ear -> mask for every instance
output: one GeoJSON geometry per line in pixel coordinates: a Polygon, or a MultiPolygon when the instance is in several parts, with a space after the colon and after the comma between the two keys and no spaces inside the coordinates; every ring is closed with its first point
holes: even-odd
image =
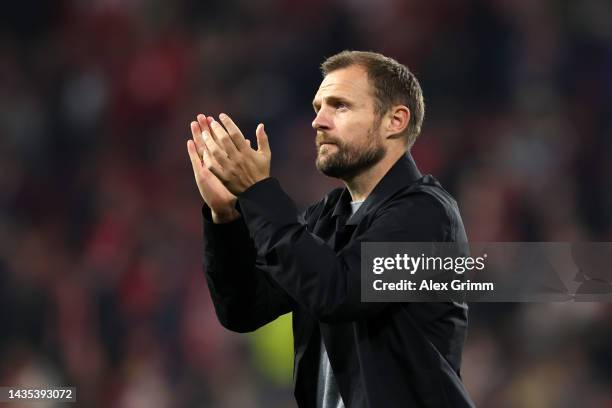
{"type": "Polygon", "coordinates": [[[385,127],[386,133],[386,137],[392,139],[400,137],[407,127],[410,119],[410,112],[409,108],[404,105],[394,105],[389,111],[386,116],[385,127]]]}

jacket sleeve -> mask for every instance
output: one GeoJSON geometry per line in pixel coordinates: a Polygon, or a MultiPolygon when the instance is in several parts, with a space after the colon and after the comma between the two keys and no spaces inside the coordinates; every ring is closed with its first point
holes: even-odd
{"type": "Polygon", "coordinates": [[[450,217],[441,203],[427,193],[417,193],[394,200],[382,209],[366,231],[353,239],[344,249],[337,253],[325,242],[310,232],[297,221],[295,206],[281,188],[277,180],[268,178],[253,185],[238,197],[240,207],[259,254],[265,258],[265,271],[300,305],[310,311],[316,319],[328,323],[354,321],[374,316],[390,304],[382,302],[361,303],[361,242],[431,242],[442,241],[452,227],[450,217]]]}
{"type": "Polygon", "coordinates": [[[242,217],[230,223],[216,224],[212,222],[209,208],[205,204],[203,208],[204,254],[204,270],[208,286],[218,319],[225,328],[238,332],[250,332],[274,320],[279,316],[289,312],[293,309],[293,301],[260,267],[254,246],[242,217]]]}

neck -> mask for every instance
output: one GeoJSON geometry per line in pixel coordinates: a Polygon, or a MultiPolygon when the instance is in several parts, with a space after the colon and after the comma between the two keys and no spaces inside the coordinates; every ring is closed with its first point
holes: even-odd
{"type": "Polygon", "coordinates": [[[407,152],[403,151],[390,151],[376,164],[350,179],[343,179],[343,181],[350,193],[353,201],[362,201],[366,199],[379,182],[400,157],[404,155],[407,152]]]}

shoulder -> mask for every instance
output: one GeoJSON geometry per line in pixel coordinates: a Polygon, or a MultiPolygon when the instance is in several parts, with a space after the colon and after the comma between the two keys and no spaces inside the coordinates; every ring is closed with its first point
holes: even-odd
{"type": "Polygon", "coordinates": [[[462,241],[467,240],[457,203],[450,193],[449,194],[431,174],[422,177],[410,185],[398,191],[383,204],[376,212],[375,218],[381,217],[395,220],[399,228],[409,225],[413,228],[418,227],[423,230],[435,231],[436,240],[449,241],[462,241]]]}
{"type": "Polygon", "coordinates": [[[458,206],[456,201],[450,193],[443,188],[439,181],[430,175],[425,175],[407,187],[398,191],[389,201],[391,205],[399,203],[409,207],[414,207],[442,213],[451,218],[459,216],[458,206]]]}

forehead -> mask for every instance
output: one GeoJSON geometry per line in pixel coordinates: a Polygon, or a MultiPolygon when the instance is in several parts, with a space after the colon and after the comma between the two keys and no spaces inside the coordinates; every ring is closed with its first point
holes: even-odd
{"type": "Polygon", "coordinates": [[[328,96],[341,96],[355,98],[367,98],[372,96],[371,89],[366,70],[360,66],[355,65],[349,67],[336,70],[331,72],[325,76],[315,96],[315,100],[319,100],[328,96]]]}

